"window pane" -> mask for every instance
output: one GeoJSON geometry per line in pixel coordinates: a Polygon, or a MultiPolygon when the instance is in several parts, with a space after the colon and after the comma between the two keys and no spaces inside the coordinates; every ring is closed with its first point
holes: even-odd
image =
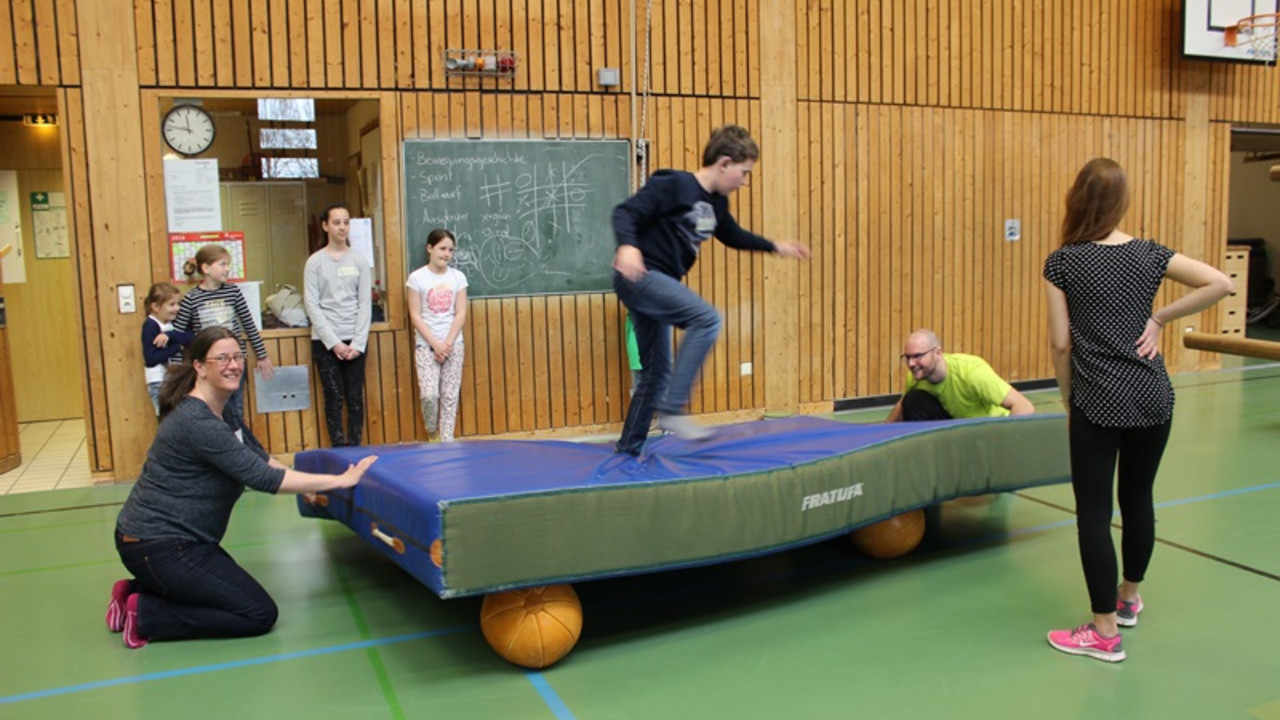
{"type": "Polygon", "coordinates": [[[258,115],[260,120],[311,122],[315,122],[315,105],[313,99],[262,98],[258,100],[258,115]]]}
{"type": "Polygon", "coordinates": [[[318,162],[317,158],[262,158],[262,178],[267,179],[308,178],[319,178],[318,162]]]}
{"type": "Polygon", "coordinates": [[[264,149],[317,149],[317,135],[315,129],[277,129],[265,128],[260,130],[260,147],[264,149]]]}

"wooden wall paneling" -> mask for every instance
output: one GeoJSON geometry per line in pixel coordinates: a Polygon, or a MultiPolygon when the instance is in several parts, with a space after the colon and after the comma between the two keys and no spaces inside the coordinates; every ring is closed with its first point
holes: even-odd
{"type": "Polygon", "coordinates": [[[60,136],[64,185],[67,192],[67,223],[75,239],[72,248],[73,270],[76,276],[76,306],[81,310],[75,315],[76,329],[85,342],[79,350],[87,381],[83,383],[86,435],[90,467],[96,473],[112,469],[111,427],[107,414],[106,389],[101,381],[104,375],[102,364],[102,335],[96,304],[85,300],[96,296],[97,284],[89,204],[87,155],[85,150],[83,97],[80,88],[63,88],[58,91],[58,113],[62,121],[60,136]]]}
{"type": "MultiPolygon", "coordinates": [[[[327,35],[334,38],[341,36],[341,44],[334,41],[326,43],[326,50],[331,72],[330,87],[337,87],[355,88],[363,86],[361,74],[363,63],[363,54],[361,40],[360,0],[342,0],[340,15],[336,26],[329,23],[327,35]],[[337,73],[336,80],[332,73],[337,73]]],[[[331,8],[330,19],[334,15],[331,8]]]]}
{"type": "Polygon", "coordinates": [[[541,24],[538,31],[541,37],[541,44],[535,48],[531,45],[531,54],[538,54],[542,69],[541,82],[534,88],[550,91],[562,90],[564,86],[561,80],[561,58],[559,44],[560,39],[559,26],[560,18],[558,0],[530,0],[530,5],[541,4],[541,24]]]}
{"type": "Polygon", "coordinates": [[[931,58],[936,48],[936,44],[931,44],[929,25],[929,16],[931,12],[931,0],[909,0],[902,4],[901,13],[903,20],[903,102],[913,106],[925,104],[929,90],[929,74],[931,58]]]}
{"type": "MultiPolygon", "coordinates": [[[[325,3],[321,0],[305,0],[305,16],[295,16],[304,20],[303,28],[291,29],[292,40],[297,41],[301,48],[303,61],[305,65],[305,82],[298,87],[323,88],[327,84],[327,71],[324,47],[325,43],[325,3]]],[[[411,41],[406,37],[405,42],[411,41]]],[[[399,45],[400,39],[396,39],[399,45]]]]}
{"type": "Polygon", "coordinates": [[[607,356],[607,350],[610,339],[605,334],[605,309],[603,295],[594,293],[586,296],[589,313],[589,326],[592,330],[590,347],[593,382],[589,390],[592,397],[592,411],[590,415],[594,424],[607,422],[609,414],[609,382],[607,356]]]}
{"type": "Polygon", "coordinates": [[[505,354],[508,349],[505,345],[502,307],[499,300],[476,300],[471,305],[484,307],[482,311],[476,315],[476,320],[481,332],[486,333],[487,362],[484,366],[476,365],[477,381],[484,379],[489,393],[489,432],[494,434],[503,433],[513,428],[508,417],[509,411],[507,399],[507,379],[517,371],[513,364],[509,373],[505,367],[505,354]]]}
{"type": "Polygon", "coordinates": [[[384,412],[387,439],[392,442],[409,442],[418,437],[419,429],[423,425],[419,409],[417,386],[414,377],[416,335],[412,329],[398,330],[380,334],[381,352],[385,355],[390,355],[391,372],[386,372],[387,358],[382,361],[383,373],[381,379],[384,397],[394,396],[396,401],[394,412],[384,412]],[[386,349],[389,342],[392,349],[386,349]]]}
{"type": "Polygon", "coordinates": [[[30,0],[10,2],[11,18],[15,51],[17,84],[32,85],[39,83],[39,72],[36,48],[36,40],[33,9],[30,0]]]}
{"type": "Polygon", "coordinates": [[[553,348],[559,351],[562,370],[563,390],[562,400],[555,403],[562,408],[564,426],[577,426],[583,423],[579,401],[583,380],[578,358],[580,350],[585,346],[578,338],[577,303],[575,295],[564,295],[558,297],[558,311],[550,316],[556,318],[557,325],[560,329],[558,344],[553,342],[553,348]]]}
{"type": "MultiPolygon", "coordinates": [[[[693,93],[698,96],[705,96],[709,93],[714,93],[710,79],[713,59],[718,51],[719,36],[709,31],[695,41],[691,40],[692,61],[689,70],[691,70],[693,93]]],[[[711,28],[715,26],[709,24],[711,0],[692,0],[689,9],[691,23],[685,27],[711,28]]]]}
{"type": "Polygon", "coordinates": [[[536,422],[536,399],[537,389],[535,385],[535,350],[533,336],[532,303],[534,299],[529,296],[523,296],[504,301],[504,319],[507,309],[511,311],[512,323],[503,327],[508,345],[515,353],[506,357],[514,359],[515,375],[516,383],[514,388],[509,388],[510,396],[515,401],[514,406],[518,408],[518,414],[513,418],[511,429],[522,431],[534,429],[536,422]]]}
{"type": "Polygon", "coordinates": [[[251,38],[248,51],[251,59],[252,77],[252,87],[265,88],[275,86],[288,87],[287,46],[284,45],[287,29],[285,17],[286,0],[249,0],[248,20],[251,38]],[[280,19],[274,28],[270,21],[272,17],[280,19]],[[273,38],[279,46],[273,48],[273,38]]]}
{"type": "MultiPolygon", "coordinates": [[[[593,337],[591,321],[591,309],[589,295],[574,295],[572,306],[573,317],[565,320],[574,324],[576,345],[573,349],[576,353],[576,410],[579,424],[595,424],[595,402],[594,389],[600,379],[595,376],[595,367],[593,361],[593,350],[599,338],[593,337]]],[[[573,415],[574,409],[570,408],[569,413],[573,415]]]]}
{"type": "Polygon", "coordinates": [[[680,85],[681,63],[681,44],[683,27],[680,23],[677,3],[655,2],[654,12],[655,26],[657,22],[657,16],[661,13],[662,41],[661,46],[655,45],[655,53],[661,48],[663,73],[660,79],[655,78],[654,91],[676,95],[683,94],[680,85]]]}
{"type": "Polygon", "coordinates": [[[55,7],[57,40],[57,60],[56,69],[50,73],[47,84],[75,85],[79,83],[78,28],[75,16],[75,0],[52,0],[55,7]]]}
{"type": "MultiPolygon", "coordinates": [[[[369,445],[387,444],[398,441],[396,366],[399,360],[394,334],[390,332],[370,332],[366,346],[364,422],[363,443],[369,445]]],[[[327,421],[323,413],[319,412],[319,403],[312,403],[317,412],[307,414],[312,426],[303,430],[310,441],[313,432],[317,441],[323,440],[327,445],[328,437],[327,421]]]]}
{"type": "MultiPolygon", "coordinates": [[[[307,448],[302,429],[302,415],[306,414],[315,417],[314,409],[282,413],[275,413],[282,421],[283,426],[284,452],[295,453],[307,448]]],[[[281,366],[309,364],[310,356],[309,345],[309,337],[291,337],[282,339],[279,344],[279,354],[273,358],[281,366]]],[[[277,443],[276,448],[281,447],[277,443]]]]}
{"type": "Polygon", "coordinates": [[[219,78],[219,85],[224,86],[233,85],[237,88],[248,88],[254,86],[253,44],[255,39],[251,14],[252,8],[250,0],[230,0],[229,8],[230,20],[228,24],[220,27],[228,28],[227,36],[230,44],[230,75],[224,71],[220,61],[219,78]]]}
{"type": "Polygon", "coordinates": [[[525,51],[520,57],[520,62],[517,68],[517,89],[538,91],[546,87],[544,53],[546,44],[543,17],[544,11],[542,0],[529,0],[525,5],[523,28],[526,40],[525,51]]]}
{"type": "MultiPolygon", "coordinates": [[[[125,315],[115,312],[114,289],[117,284],[147,277],[151,269],[145,235],[128,230],[136,225],[137,205],[120,203],[118,189],[145,186],[136,63],[136,47],[131,25],[120,26],[116,19],[130,16],[132,5],[126,0],[103,0],[77,6],[85,80],[84,112],[95,119],[84,126],[85,152],[96,161],[87,163],[92,227],[96,251],[93,261],[98,274],[94,295],[104,337],[136,336],[137,314],[125,315]]],[[[102,378],[110,401],[108,410],[112,427],[125,428],[126,432],[112,435],[116,477],[133,477],[141,466],[146,446],[125,433],[144,426],[136,421],[154,414],[145,396],[135,392],[137,368],[141,362],[140,346],[128,344],[106,353],[102,378]]]]}
{"type": "Polygon", "coordinates": [[[822,312],[822,322],[816,326],[822,346],[823,362],[817,369],[821,381],[810,401],[820,401],[834,397],[835,373],[841,353],[835,345],[843,343],[843,333],[837,334],[837,329],[840,325],[838,310],[844,294],[838,286],[837,270],[841,264],[843,253],[843,234],[840,229],[843,201],[838,192],[841,173],[841,137],[837,134],[839,115],[839,108],[833,104],[823,104],[823,145],[827,150],[821,154],[824,167],[823,198],[824,196],[822,259],[818,264],[821,268],[821,287],[817,302],[822,312]]]}
{"type": "Polygon", "coordinates": [[[273,80],[278,86],[301,89],[310,88],[307,46],[308,24],[308,0],[285,0],[286,5],[283,18],[275,13],[276,7],[272,6],[271,41],[271,50],[273,58],[273,80]],[[276,71],[282,65],[287,71],[287,79],[282,79],[276,71]]]}
{"type": "Polygon", "coordinates": [[[814,86],[819,76],[813,71],[818,68],[824,53],[822,45],[819,25],[820,19],[815,7],[817,2],[795,3],[793,12],[797,30],[797,35],[804,38],[804,51],[797,52],[797,66],[795,92],[797,98],[803,100],[814,100],[817,92],[814,86]]]}
{"type": "Polygon", "coordinates": [[[175,50],[176,50],[173,21],[172,0],[154,0],[151,4],[153,23],[147,26],[154,29],[154,35],[149,38],[141,35],[140,39],[151,39],[154,44],[154,75],[153,80],[160,85],[175,85],[177,80],[175,50]]]}
{"type": "Polygon", "coordinates": [[[547,322],[547,305],[558,305],[559,301],[556,296],[544,295],[530,298],[526,305],[527,325],[521,325],[529,334],[524,341],[530,346],[529,383],[521,385],[521,394],[528,398],[532,408],[532,423],[526,429],[546,429],[552,427],[552,404],[557,401],[550,391],[550,378],[553,372],[550,362],[549,347],[553,340],[549,333],[556,332],[556,328],[549,328],[547,322]]]}
{"type": "MultiPolygon", "coordinates": [[[[382,89],[396,88],[396,59],[397,47],[394,41],[396,37],[396,4],[385,0],[376,0],[377,32],[376,38],[377,56],[377,72],[372,82],[382,89]]],[[[428,6],[436,6],[440,3],[429,3],[428,6]]]]}
{"type": "MultiPolygon", "coordinates": [[[[195,62],[195,84],[204,87],[216,86],[217,62],[222,49],[214,36],[214,0],[192,0],[192,30],[194,42],[195,62]]],[[[226,28],[225,24],[217,27],[226,28]]],[[[219,0],[217,4],[225,4],[219,0]]]]}
{"type": "Polygon", "coordinates": [[[196,50],[196,42],[192,4],[193,0],[172,0],[173,46],[176,84],[185,87],[193,87],[196,83],[195,54],[196,50]]]}
{"type": "Polygon", "coordinates": [[[887,102],[891,92],[891,83],[886,82],[886,57],[890,53],[893,35],[889,28],[892,22],[890,9],[884,5],[881,0],[864,0],[869,6],[870,49],[868,58],[870,86],[865,101],[871,103],[887,102]]]}
{"type": "MultiPolygon", "coordinates": [[[[463,332],[465,349],[462,395],[468,402],[460,402],[459,421],[460,434],[485,434],[493,430],[489,397],[488,370],[490,359],[486,330],[489,324],[487,303],[474,299],[468,299],[468,319],[463,332]]],[[[414,394],[415,401],[420,402],[421,395],[415,387],[414,394]]],[[[411,340],[416,344],[416,333],[410,329],[411,340]]],[[[424,421],[418,418],[419,426],[424,421]]]]}
{"type": "Polygon", "coordinates": [[[572,329],[567,327],[562,310],[565,296],[550,295],[543,304],[543,315],[542,322],[544,326],[546,362],[545,369],[546,373],[545,382],[539,386],[546,389],[546,401],[549,427],[560,428],[568,426],[566,418],[566,405],[570,399],[567,390],[569,372],[565,365],[566,347],[572,347],[566,338],[572,329]]]}
{"type": "Polygon", "coordinates": [[[708,94],[715,96],[732,96],[734,92],[734,34],[738,28],[733,12],[733,0],[708,0],[707,23],[711,45],[708,51],[708,94]]]}
{"type": "Polygon", "coordinates": [[[0,84],[10,85],[18,83],[18,47],[11,12],[11,9],[0,12],[0,84]]]}
{"type": "MultiPolygon", "coordinates": [[[[848,124],[848,105],[841,103],[831,108],[832,162],[831,180],[833,201],[830,252],[827,262],[831,265],[829,287],[832,294],[829,303],[832,315],[831,331],[832,355],[827,371],[830,386],[825,393],[826,398],[848,398],[848,379],[845,369],[848,365],[853,338],[850,331],[848,308],[849,299],[852,294],[848,280],[857,276],[849,271],[851,234],[848,220],[849,206],[848,170],[850,159],[851,129],[848,124]]],[[[843,88],[843,83],[837,83],[837,88],[843,88]]]]}
{"type": "MultiPolygon", "coordinates": [[[[801,198],[806,206],[797,216],[798,237],[807,243],[818,257],[816,263],[811,263],[800,269],[798,276],[798,293],[795,298],[797,326],[795,352],[798,359],[796,378],[800,400],[804,402],[811,400],[815,363],[825,360],[811,343],[818,335],[812,326],[814,321],[821,322],[820,311],[816,318],[809,300],[813,299],[813,274],[820,272],[822,262],[821,229],[824,210],[822,191],[821,113],[822,102],[800,102],[798,109],[796,135],[797,155],[809,159],[797,168],[795,185],[797,198],[801,198]]],[[[811,87],[811,92],[816,89],[820,95],[820,88],[811,87]]],[[[817,18],[817,12],[810,15],[817,18]]]]}
{"type": "MultiPolygon", "coordinates": [[[[379,88],[378,55],[380,33],[378,25],[379,13],[377,0],[358,0],[358,6],[350,20],[355,29],[353,42],[359,45],[359,62],[356,80],[357,86],[369,89],[379,88]]],[[[430,78],[417,78],[421,80],[430,80],[430,78]]],[[[350,75],[348,75],[348,84],[350,84],[350,75]]]]}
{"type": "Polygon", "coordinates": [[[595,88],[593,76],[594,68],[599,67],[594,51],[594,28],[602,19],[598,14],[600,0],[579,0],[570,4],[572,21],[567,27],[572,29],[572,42],[562,42],[562,47],[570,47],[573,51],[571,68],[573,68],[570,89],[577,92],[588,92],[595,88]]]}
{"type": "Polygon", "coordinates": [[[56,85],[60,83],[58,50],[59,38],[55,0],[33,0],[32,6],[35,37],[35,48],[37,52],[37,84],[56,85]]]}
{"type": "MultiPolygon", "coordinates": [[[[629,371],[623,372],[627,367],[627,361],[622,317],[623,313],[615,295],[594,294],[600,301],[603,312],[603,333],[605,341],[602,345],[604,366],[601,371],[605,381],[600,389],[604,399],[601,405],[603,412],[598,415],[598,423],[622,422],[628,381],[624,382],[623,378],[629,371]]],[[[547,384],[538,381],[534,387],[541,392],[546,392],[547,384]]],[[[538,429],[544,428],[542,414],[538,414],[538,429]]],[[[535,329],[535,351],[538,342],[535,329]]]]}

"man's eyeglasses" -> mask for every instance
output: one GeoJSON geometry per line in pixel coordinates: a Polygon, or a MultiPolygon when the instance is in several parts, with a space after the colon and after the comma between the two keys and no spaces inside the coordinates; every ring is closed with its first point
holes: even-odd
{"type": "Polygon", "coordinates": [[[940,349],[937,345],[922,352],[916,353],[905,353],[900,356],[903,362],[909,362],[913,360],[918,360],[938,349],[940,349]]]}
{"type": "Polygon", "coordinates": [[[246,356],[242,353],[235,353],[233,354],[222,354],[206,357],[204,362],[216,364],[219,368],[224,368],[233,363],[242,366],[246,363],[246,356]]]}

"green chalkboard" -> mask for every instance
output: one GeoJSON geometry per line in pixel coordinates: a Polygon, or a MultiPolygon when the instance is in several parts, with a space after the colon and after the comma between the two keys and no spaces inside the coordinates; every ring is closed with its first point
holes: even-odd
{"type": "Polygon", "coordinates": [[[470,297],[585,292],[612,289],[612,258],[615,247],[611,221],[612,209],[627,197],[630,150],[628,141],[544,140],[406,140],[404,144],[407,273],[426,264],[425,239],[431,230],[440,226],[453,232],[458,240],[453,265],[467,275],[470,297]]]}

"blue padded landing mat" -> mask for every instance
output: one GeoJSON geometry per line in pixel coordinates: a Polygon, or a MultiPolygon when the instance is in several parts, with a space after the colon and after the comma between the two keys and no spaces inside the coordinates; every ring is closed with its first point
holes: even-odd
{"type": "Polygon", "coordinates": [[[639,459],[613,453],[611,445],[531,440],[472,441],[304,451],[294,458],[299,471],[338,472],[370,452],[381,456],[356,489],[325,493],[320,507],[298,501],[302,515],[337,518],[444,598],[726,561],[816,542],[902,512],[952,498],[1069,480],[1066,423],[1062,414],[938,422],[859,425],[806,417],[758,421],[718,427],[714,440],[690,444],[668,436],[651,441],[639,459]]]}

